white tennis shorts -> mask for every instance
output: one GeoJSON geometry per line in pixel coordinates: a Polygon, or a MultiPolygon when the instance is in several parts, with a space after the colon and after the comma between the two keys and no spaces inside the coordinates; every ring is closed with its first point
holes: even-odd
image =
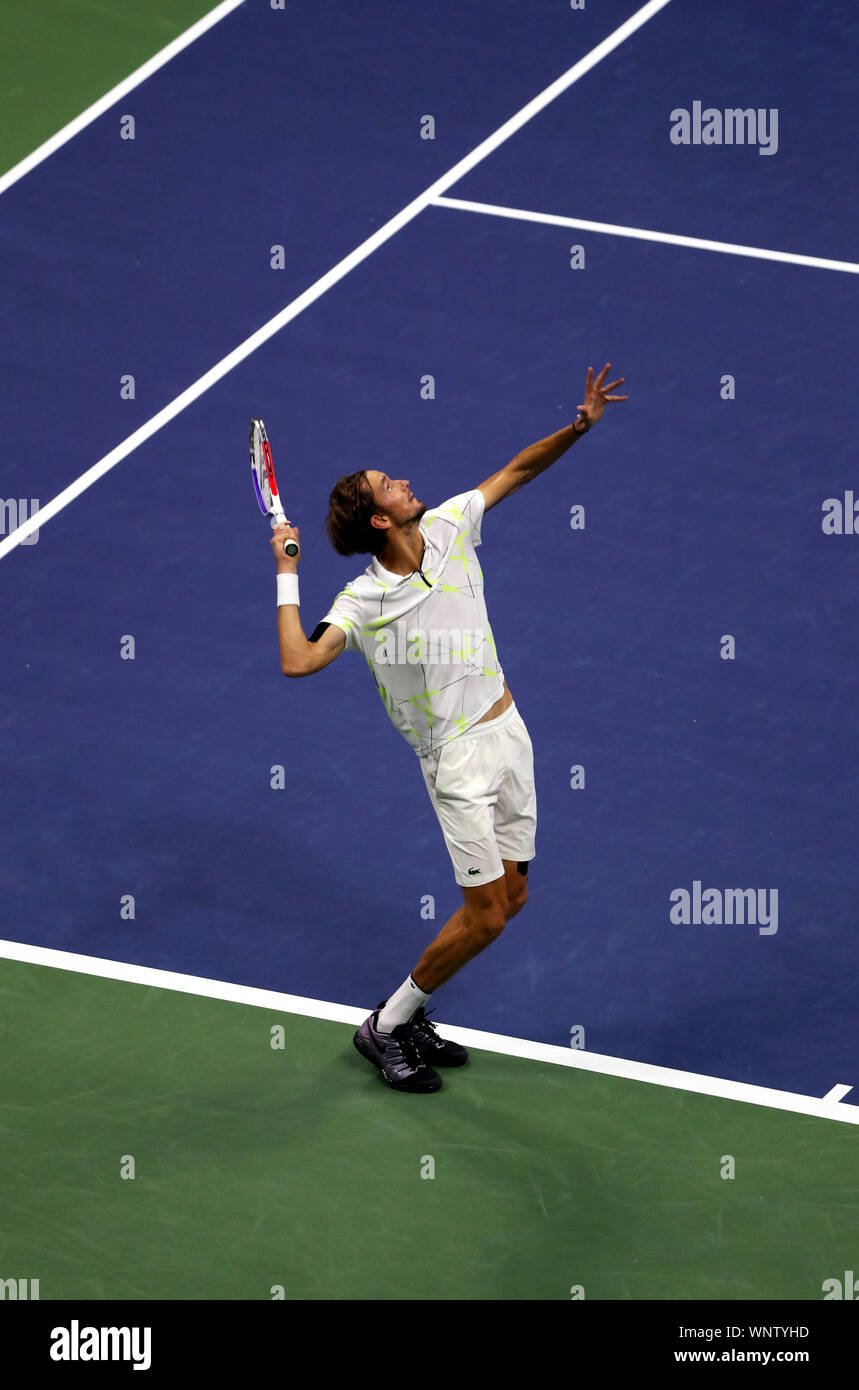
{"type": "Polygon", "coordinates": [[[450,855],[457,883],[464,887],[492,882],[505,874],[502,860],[529,861],[535,857],[536,805],[533,748],[528,731],[514,703],[495,720],[476,724],[454,740],[420,759],[424,779],[450,855]]]}

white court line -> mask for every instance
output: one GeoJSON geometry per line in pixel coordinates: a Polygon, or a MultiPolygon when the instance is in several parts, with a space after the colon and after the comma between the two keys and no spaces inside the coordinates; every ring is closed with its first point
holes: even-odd
{"type": "Polygon", "coordinates": [[[214,366],[164,408],[24,522],[0,542],[0,559],[12,551],[27,537],[41,527],[231,371],[425,209],[441,193],[465,175],[603,59],[671,1],[651,0],[442,176],[269,321],[214,366]]]}
{"type": "MultiPolygon", "coordinates": [[[[832,1106],[830,1097],[818,1098],[552,1045],[444,1024],[445,1034],[463,1045],[498,1054],[569,1067],[638,1082],[852,1124],[859,1124],[859,1107],[832,1106]]],[[[20,943],[0,940],[0,958],[130,983],[302,1016],[358,1026],[367,1015],[367,1008],[358,1008],[247,986],[20,943]]]]}
{"type": "Polygon", "coordinates": [[[219,5],[155,55],[0,177],[0,194],[50,156],[122,98],[230,13],[246,0],[224,0],[219,5]]]}
{"type": "Polygon", "coordinates": [[[852,1089],[852,1085],[836,1084],[823,1098],[824,1102],[840,1102],[852,1089]]]}
{"type": "Polygon", "coordinates": [[[665,243],[680,246],[804,266],[859,274],[859,264],[837,260],[717,241],[587,220],[441,196],[433,198],[434,206],[544,224],[569,227],[597,233],[665,243]]]}

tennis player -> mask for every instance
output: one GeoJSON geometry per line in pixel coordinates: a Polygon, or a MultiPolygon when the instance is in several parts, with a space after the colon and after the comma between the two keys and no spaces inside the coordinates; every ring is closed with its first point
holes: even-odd
{"type": "Polygon", "coordinates": [[[299,528],[287,524],[274,530],[271,542],[277,561],[278,625],[282,672],[289,677],[307,676],[327,666],[345,649],[363,653],[392,721],[418,755],[424,781],[441,827],[464,902],[425,950],[404,982],[368,1016],[354,1036],[355,1046],[394,1090],[426,1093],[438,1090],[443,1082],[435,1067],[458,1067],[468,1060],[466,1049],[440,1036],[425,1007],[440,986],[499,937],[505,925],[526,904],[528,864],[535,855],[536,802],[531,738],[506,684],[488,620],[478,559],[483,514],[544,472],[601,419],[606,404],[629,399],[612,393],[625,379],[604,384],[610,363],[595,378],[591,367],[575,422],[528,447],[477,488],[457,495],[431,511],[413,494],[407,481],[370,468],[339,479],[332,492],[326,529],[333,546],[341,555],[370,554],[371,564],[347,585],[308,639],[299,620],[297,560],[283,557],[283,540],[299,536],[299,528]]]}

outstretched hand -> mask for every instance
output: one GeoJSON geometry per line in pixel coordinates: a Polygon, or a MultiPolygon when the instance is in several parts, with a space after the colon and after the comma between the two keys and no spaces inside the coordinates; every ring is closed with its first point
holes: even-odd
{"type": "Polygon", "coordinates": [[[630,398],[626,395],[609,394],[617,387],[625,383],[624,377],[604,385],[605,378],[610,368],[610,362],[606,364],[595,380],[592,366],[588,369],[584,401],[576,408],[585,418],[589,428],[599,420],[603,413],[606,403],[622,402],[630,398]]]}

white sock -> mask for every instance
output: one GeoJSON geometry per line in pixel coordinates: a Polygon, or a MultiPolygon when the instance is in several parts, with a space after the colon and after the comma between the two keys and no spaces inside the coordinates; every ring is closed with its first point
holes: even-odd
{"type": "Polygon", "coordinates": [[[389,1033],[396,1027],[409,1021],[418,1008],[425,1004],[430,996],[419,989],[410,975],[388,1001],[380,1012],[376,1025],[378,1032],[389,1033]]]}

